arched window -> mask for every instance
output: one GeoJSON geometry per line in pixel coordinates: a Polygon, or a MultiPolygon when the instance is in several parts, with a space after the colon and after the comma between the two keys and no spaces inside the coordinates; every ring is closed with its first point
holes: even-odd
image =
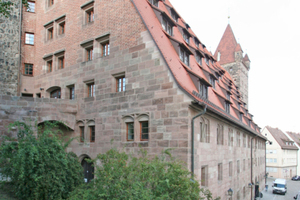
{"type": "Polygon", "coordinates": [[[84,129],[85,131],[84,123],[82,121],[78,121],[80,122],[77,122],[77,125],[79,129],[79,132],[80,142],[84,142],[85,140],[85,132],[84,129]]]}
{"type": "Polygon", "coordinates": [[[145,114],[138,116],[137,118],[139,122],[140,128],[139,126],[139,130],[140,140],[143,141],[147,141],[149,138],[149,119],[148,115],[143,115],[145,114]]]}
{"type": "Polygon", "coordinates": [[[134,141],[134,118],[131,116],[127,116],[123,118],[124,121],[126,125],[126,141],[134,141]]]}
{"type": "Polygon", "coordinates": [[[87,122],[88,128],[89,140],[91,143],[95,142],[95,121],[93,120],[91,120],[87,122]]]}
{"type": "Polygon", "coordinates": [[[56,89],[51,92],[50,93],[50,98],[59,98],[60,100],[61,96],[61,89],[56,89]]]}
{"type": "Polygon", "coordinates": [[[210,137],[209,122],[207,119],[203,118],[201,118],[200,121],[200,142],[209,143],[210,141],[210,137]]]}

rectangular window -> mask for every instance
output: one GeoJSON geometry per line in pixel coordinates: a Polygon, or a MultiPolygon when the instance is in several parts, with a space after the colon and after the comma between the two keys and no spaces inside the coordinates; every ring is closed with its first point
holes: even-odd
{"type": "Polygon", "coordinates": [[[196,56],[196,60],[198,64],[202,65],[202,56],[201,55],[197,53],[196,56]]]}
{"type": "Polygon", "coordinates": [[[226,101],[225,102],[225,112],[230,113],[230,103],[226,101]]]}
{"type": "Polygon", "coordinates": [[[126,86],[125,81],[126,81],[125,76],[121,77],[117,77],[116,80],[117,81],[116,88],[117,86],[116,91],[119,92],[125,91],[125,84],[126,86]]]}
{"type": "Polygon", "coordinates": [[[140,136],[142,141],[144,140],[148,140],[149,138],[149,132],[148,121],[144,121],[146,122],[140,122],[140,136]]]}
{"type": "Polygon", "coordinates": [[[155,6],[158,7],[158,0],[150,0],[150,3],[155,6]]]}
{"type": "Polygon", "coordinates": [[[207,99],[208,97],[208,89],[207,85],[206,85],[202,82],[199,80],[199,94],[203,97],[207,99]]]}
{"type": "Polygon", "coordinates": [[[215,88],[215,78],[212,76],[210,76],[209,80],[211,85],[212,85],[213,88],[215,88]]]}
{"type": "Polygon", "coordinates": [[[189,36],[185,31],[183,34],[184,41],[187,43],[189,43],[189,36]]]}
{"type": "Polygon", "coordinates": [[[217,144],[219,145],[223,145],[224,144],[223,139],[224,138],[223,134],[224,136],[223,131],[223,126],[222,125],[218,125],[217,132],[217,144]]]}
{"type": "Polygon", "coordinates": [[[246,166],[246,162],[244,158],[243,160],[243,171],[245,171],[246,166]]]}
{"type": "Polygon", "coordinates": [[[74,86],[70,86],[69,89],[70,95],[70,99],[75,99],[75,87],[74,86]]]}
{"type": "Polygon", "coordinates": [[[110,46],[109,41],[106,42],[101,44],[102,46],[102,56],[108,56],[110,53],[110,46]]]}
{"type": "Polygon", "coordinates": [[[95,142],[95,126],[91,126],[89,127],[90,129],[90,142],[95,142]]]}
{"type": "Polygon", "coordinates": [[[94,21],[94,8],[90,8],[92,9],[86,10],[86,23],[89,23],[94,21]]]}
{"type": "Polygon", "coordinates": [[[90,61],[93,60],[93,47],[90,47],[86,49],[86,61],[90,61]]]}
{"type": "Polygon", "coordinates": [[[126,127],[127,125],[126,129],[127,141],[133,141],[134,139],[134,123],[132,122],[128,123],[126,123],[126,127]]]}
{"type": "Polygon", "coordinates": [[[64,56],[60,57],[58,59],[58,69],[63,69],[64,67],[64,56]]]}
{"type": "Polygon", "coordinates": [[[53,27],[51,27],[47,29],[47,39],[49,40],[53,39],[53,27]]]}
{"type": "Polygon", "coordinates": [[[94,97],[95,95],[95,84],[93,83],[91,83],[87,85],[88,87],[88,97],[94,97]]]}
{"type": "Polygon", "coordinates": [[[174,20],[174,21],[178,22],[178,18],[179,18],[177,14],[173,9],[171,12],[171,15],[174,20]]]}
{"type": "Polygon", "coordinates": [[[25,68],[24,73],[25,75],[29,75],[32,76],[33,74],[33,64],[29,64],[25,63],[25,68]]]}
{"type": "Polygon", "coordinates": [[[200,142],[209,143],[210,141],[210,136],[208,130],[208,124],[203,124],[203,122],[200,122],[200,142]]]}
{"type": "Polygon", "coordinates": [[[202,167],[201,168],[201,186],[208,186],[208,166],[204,166],[202,167]]]}
{"type": "Polygon", "coordinates": [[[52,72],[52,67],[53,65],[52,60],[48,60],[50,61],[47,61],[47,72],[52,72]]]}
{"type": "Polygon", "coordinates": [[[185,50],[184,52],[183,48],[180,48],[179,51],[179,56],[182,62],[188,66],[189,66],[189,55],[185,50]]]}
{"type": "Polygon", "coordinates": [[[237,135],[236,139],[237,145],[235,146],[240,147],[240,132],[237,132],[237,133],[236,137],[237,135]]]}
{"type": "Polygon", "coordinates": [[[54,4],[54,0],[48,0],[48,6],[52,6],[54,4]]]}
{"type": "Polygon", "coordinates": [[[34,34],[32,33],[25,33],[25,44],[35,45],[34,44],[34,34]]]}
{"type": "Polygon", "coordinates": [[[230,127],[228,130],[228,146],[233,146],[233,131],[230,127]]]}
{"type": "Polygon", "coordinates": [[[79,126],[80,132],[80,142],[84,142],[84,128],[82,125],[80,128],[79,126]]]}
{"type": "Polygon", "coordinates": [[[195,44],[199,49],[199,45],[200,43],[196,37],[194,39],[195,44]]]}
{"type": "Polygon", "coordinates": [[[172,26],[169,21],[164,18],[162,20],[162,26],[165,31],[170,35],[172,35],[172,26]]]}
{"type": "Polygon", "coordinates": [[[32,2],[28,1],[28,5],[27,12],[31,12],[34,13],[35,11],[35,2],[32,2]]]}
{"type": "Polygon", "coordinates": [[[58,31],[59,35],[61,35],[65,33],[65,21],[64,21],[60,23],[59,24],[59,28],[58,26],[59,29],[59,33],[58,31]]]}
{"type": "Polygon", "coordinates": [[[221,181],[222,179],[222,172],[223,170],[222,163],[219,163],[218,166],[218,180],[221,181]]]}
{"type": "Polygon", "coordinates": [[[238,159],[237,164],[237,173],[240,173],[240,161],[238,159]]]}
{"type": "Polygon", "coordinates": [[[229,176],[232,177],[232,173],[233,169],[232,162],[229,162],[229,176]]]}

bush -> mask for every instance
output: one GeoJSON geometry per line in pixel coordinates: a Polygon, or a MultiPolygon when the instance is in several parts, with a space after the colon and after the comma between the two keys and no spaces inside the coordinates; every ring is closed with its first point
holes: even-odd
{"type": "Polygon", "coordinates": [[[42,127],[37,128],[37,133],[35,136],[31,126],[21,122],[15,122],[9,126],[18,128],[17,138],[6,138],[2,143],[0,149],[0,165],[2,176],[11,180],[11,183],[17,197],[24,200],[65,199],[69,197],[70,192],[74,190],[76,186],[80,185],[83,180],[82,168],[75,153],[66,153],[65,149],[68,143],[64,145],[59,133],[59,128],[61,127],[61,123],[52,123],[48,122],[42,127]]]}
{"type": "Polygon", "coordinates": [[[177,161],[166,151],[161,155],[154,158],[150,159],[146,152],[142,150],[139,157],[128,156],[126,153],[120,152],[115,149],[111,149],[106,154],[99,154],[95,160],[91,160],[91,162],[100,164],[96,166],[95,174],[95,178],[91,183],[83,185],[75,190],[69,199],[76,200],[87,199],[92,200],[107,199],[111,200],[116,199],[144,200],[183,199],[212,199],[209,191],[200,189],[199,183],[191,178],[191,174],[188,169],[184,168],[181,162],[177,161]]]}

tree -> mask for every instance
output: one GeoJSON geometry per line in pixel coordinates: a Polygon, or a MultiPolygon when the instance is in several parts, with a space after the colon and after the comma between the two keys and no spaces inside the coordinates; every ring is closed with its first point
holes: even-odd
{"type": "MultiPolygon", "coordinates": [[[[0,0],[0,16],[2,15],[6,17],[9,17],[10,16],[10,12],[12,9],[12,7],[16,4],[11,1],[13,0],[0,0]]],[[[26,0],[22,0],[22,3],[27,9],[28,5],[28,1],[26,0]]]]}
{"type": "Polygon", "coordinates": [[[74,191],[69,199],[76,200],[86,199],[93,200],[103,199],[108,200],[119,199],[142,200],[165,200],[170,199],[174,200],[193,199],[191,200],[205,199],[212,200],[211,194],[208,190],[200,189],[198,182],[191,177],[191,173],[187,169],[183,167],[182,163],[174,159],[168,151],[163,152],[162,155],[151,158],[147,155],[146,151],[141,150],[139,157],[128,156],[126,153],[117,151],[116,149],[110,149],[107,153],[98,155],[96,159],[90,161],[90,162],[97,163],[95,173],[95,178],[90,184],[85,184],[74,191]]]}
{"type": "Polygon", "coordinates": [[[15,122],[9,126],[17,128],[17,138],[6,138],[2,143],[0,147],[0,165],[2,177],[6,178],[6,180],[11,180],[10,182],[17,198],[27,200],[64,199],[68,198],[70,192],[83,182],[83,177],[82,168],[75,153],[69,153],[65,152],[65,149],[71,140],[66,143],[64,143],[60,135],[62,124],[60,123],[52,123],[48,122],[36,129],[36,135],[31,127],[25,123],[19,122],[15,122]]]}

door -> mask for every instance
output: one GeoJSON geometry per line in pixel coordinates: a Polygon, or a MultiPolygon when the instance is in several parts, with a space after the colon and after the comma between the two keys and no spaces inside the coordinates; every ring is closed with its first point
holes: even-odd
{"type": "Polygon", "coordinates": [[[85,160],[85,159],[89,157],[85,157],[82,161],[81,164],[83,168],[84,172],[84,181],[87,183],[94,178],[94,168],[93,165],[92,167],[93,163],[90,163],[85,160]]]}

